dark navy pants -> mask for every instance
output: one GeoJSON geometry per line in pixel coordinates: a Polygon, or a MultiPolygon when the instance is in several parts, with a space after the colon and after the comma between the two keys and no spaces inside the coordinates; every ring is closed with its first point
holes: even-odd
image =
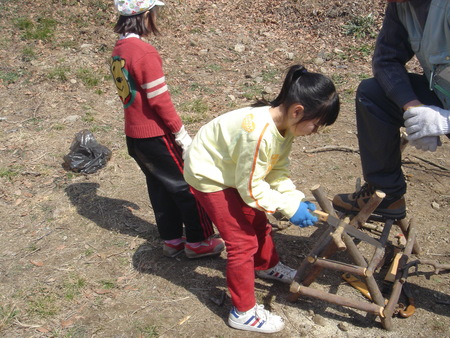
{"type": "Polygon", "coordinates": [[[140,139],[127,137],[127,145],[130,156],[134,158],[146,177],[148,192],[153,209],[159,233],[162,239],[167,240],[183,237],[183,223],[185,227],[185,234],[188,242],[199,242],[211,236],[214,232],[212,223],[203,209],[191,193],[190,187],[185,181],[183,175],[183,169],[182,150],[175,142],[171,134],[159,137],[140,139]]]}
{"type": "MultiPolygon", "coordinates": [[[[400,127],[404,126],[403,114],[404,110],[388,98],[376,79],[372,78],[361,82],[356,92],[356,110],[358,139],[364,180],[389,195],[398,196],[405,194],[406,190],[406,184],[401,168],[400,135],[400,127]]],[[[416,74],[410,74],[410,79],[418,99],[424,104],[442,107],[442,104],[434,92],[430,91],[428,82],[425,76],[416,74]]]]}

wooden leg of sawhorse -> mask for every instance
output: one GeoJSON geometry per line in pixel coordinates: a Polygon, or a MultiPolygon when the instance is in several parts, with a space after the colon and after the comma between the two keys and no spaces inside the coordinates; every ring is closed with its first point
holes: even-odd
{"type": "MultiPolygon", "coordinates": [[[[309,256],[325,256],[321,253],[325,250],[332,250],[327,248],[330,246],[332,247],[332,239],[331,235],[333,228],[329,225],[319,238],[312,250],[310,251],[309,256]]],[[[315,198],[317,202],[324,211],[333,216],[337,216],[331,203],[327,198],[325,193],[320,185],[317,185],[311,188],[312,193],[315,198]]],[[[301,283],[305,277],[307,272],[309,276],[311,274],[317,276],[321,269],[317,267],[312,269],[315,271],[309,271],[311,264],[307,259],[304,259],[298,269],[295,279],[295,283],[301,283]]],[[[298,298],[291,294],[293,302],[298,298]]],[[[336,247],[332,253],[334,253],[337,249],[336,247]]]]}
{"type": "MultiPolygon", "coordinates": [[[[338,251],[337,245],[332,240],[331,236],[329,234],[331,230],[329,228],[319,239],[316,246],[312,250],[308,256],[319,256],[324,258],[328,258],[338,251]]],[[[385,195],[384,193],[377,191],[371,197],[364,207],[360,211],[350,222],[349,224],[357,227],[359,223],[363,222],[368,219],[368,218],[381,202],[385,195]]],[[[307,277],[305,277],[306,271],[311,264],[305,260],[304,260],[298,270],[295,280],[298,283],[308,286],[314,281],[321,272],[322,268],[317,266],[313,266],[307,277]]],[[[325,193],[320,185],[317,185],[310,189],[313,195],[320,206],[324,211],[331,215],[336,216],[335,211],[330,201],[326,197],[325,193]]],[[[354,247],[352,251],[358,251],[354,247]]]]}
{"type": "MultiPolygon", "coordinates": [[[[398,220],[396,223],[400,228],[402,232],[406,239],[408,239],[408,235],[410,226],[406,220],[407,219],[400,219],[402,220],[398,220]]],[[[421,250],[417,241],[417,239],[414,241],[412,253],[418,255],[420,254],[421,250]]]]}
{"type": "MultiPolygon", "coordinates": [[[[314,275],[310,274],[304,279],[301,286],[297,281],[292,282],[290,289],[291,293],[289,299],[291,301],[296,301],[301,295],[313,297],[337,304],[342,306],[346,306],[362,310],[374,314],[379,315],[383,327],[388,330],[392,330],[392,318],[384,316],[383,311],[385,304],[385,300],[380,290],[372,273],[370,273],[366,276],[364,278],[374,304],[365,302],[351,300],[345,297],[335,295],[322,291],[311,288],[309,286],[315,279],[315,278],[320,271],[316,266],[312,268],[314,269],[314,275]]],[[[347,247],[348,252],[356,264],[361,267],[367,267],[368,265],[366,261],[349,235],[343,233],[343,240],[347,247]]],[[[333,242],[330,241],[328,248],[331,253],[333,246],[336,248],[333,242]]]]}
{"type": "Polygon", "coordinates": [[[411,219],[410,224],[408,228],[408,237],[406,245],[401,258],[400,259],[391,294],[383,312],[385,319],[382,323],[385,329],[392,330],[392,323],[391,319],[395,310],[397,304],[404,284],[406,280],[403,275],[403,267],[407,264],[409,257],[414,250],[415,245],[417,244],[416,239],[416,235],[415,224],[413,219],[411,219]]]}
{"type": "MultiPolygon", "coordinates": [[[[391,318],[385,318],[383,312],[385,301],[373,276],[372,272],[365,276],[365,280],[373,300],[375,304],[370,304],[352,301],[346,298],[310,288],[309,285],[315,280],[323,268],[319,266],[313,266],[306,277],[306,272],[312,263],[309,259],[304,259],[298,270],[295,280],[291,283],[290,292],[291,290],[290,300],[295,301],[302,295],[307,295],[332,302],[340,305],[352,307],[380,315],[383,327],[387,329],[392,328],[391,318]]],[[[339,249],[333,240],[332,242],[331,230],[329,227],[320,238],[316,245],[309,254],[310,258],[320,256],[326,258],[330,257],[339,249]]],[[[356,227],[365,222],[370,215],[381,202],[385,195],[381,192],[376,192],[359,214],[352,219],[351,225],[356,227]]],[[[349,235],[343,232],[342,239],[347,249],[354,261],[358,266],[366,268],[368,264],[349,235]]],[[[311,189],[317,201],[323,210],[328,213],[335,216],[336,214],[330,202],[325,196],[320,186],[316,186],[311,189]]],[[[380,253],[374,255],[372,261],[379,258],[380,253]]],[[[375,262],[372,266],[378,265],[375,262]]]]}

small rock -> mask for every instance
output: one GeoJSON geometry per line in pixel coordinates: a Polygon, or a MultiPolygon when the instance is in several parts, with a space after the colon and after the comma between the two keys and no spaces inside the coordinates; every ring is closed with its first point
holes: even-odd
{"type": "Polygon", "coordinates": [[[242,44],[236,44],[234,48],[235,51],[240,53],[245,51],[245,46],[242,44]]]}
{"type": "Polygon", "coordinates": [[[313,318],[313,322],[318,325],[325,327],[326,325],[326,320],[320,315],[316,314],[313,318]]]}
{"type": "Polygon", "coordinates": [[[294,59],[294,53],[290,52],[288,52],[286,56],[287,56],[287,59],[292,60],[294,59]]]}
{"type": "Polygon", "coordinates": [[[322,51],[319,51],[317,56],[319,57],[317,58],[321,58],[325,60],[327,59],[327,53],[325,51],[321,50],[322,51]]]}
{"type": "Polygon", "coordinates": [[[434,200],[431,204],[432,208],[438,210],[440,209],[440,205],[436,202],[434,200]]]}
{"type": "Polygon", "coordinates": [[[348,330],[349,329],[347,324],[342,322],[338,324],[338,328],[342,331],[347,332],[348,330]]]}
{"type": "Polygon", "coordinates": [[[53,215],[53,219],[60,219],[58,218],[62,217],[68,213],[68,212],[67,208],[58,208],[54,210],[53,215]]]}
{"type": "Polygon", "coordinates": [[[67,116],[64,120],[64,122],[68,122],[71,123],[76,121],[82,118],[80,117],[82,116],[76,115],[69,115],[71,116],[67,116]]]}
{"type": "Polygon", "coordinates": [[[316,65],[320,65],[324,63],[324,59],[320,57],[317,57],[314,61],[314,62],[316,65]]]}
{"type": "Polygon", "coordinates": [[[273,94],[274,91],[273,90],[271,87],[266,86],[265,88],[264,86],[264,92],[267,94],[273,94]]]}

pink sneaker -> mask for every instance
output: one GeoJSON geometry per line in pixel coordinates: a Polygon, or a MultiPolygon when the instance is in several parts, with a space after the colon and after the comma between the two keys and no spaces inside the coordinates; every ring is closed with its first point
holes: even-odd
{"type": "Polygon", "coordinates": [[[186,242],[184,249],[185,253],[188,258],[198,258],[202,257],[218,255],[224,250],[225,246],[223,240],[219,238],[214,238],[210,237],[210,238],[200,242],[194,243],[186,242]]]}
{"type": "Polygon", "coordinates": [[[169,243],[165,241],[163,245],[163,255],[167,257],[171,257],[171,258],[175,257],[180,254],[184,250],[185,246],[185,239],[184,236],[178,244],[175,244],[169,243]]]}

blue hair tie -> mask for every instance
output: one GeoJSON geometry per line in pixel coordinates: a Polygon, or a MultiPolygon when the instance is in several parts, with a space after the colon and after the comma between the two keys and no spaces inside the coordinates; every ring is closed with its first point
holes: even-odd
{"type": "Polygon", "coordinates": [[[302,68],[295,71],[293,75],[293,76],[295,79],[296,80],[302,76],[303,75],[309,72],[302,66],[302,68]]]}

